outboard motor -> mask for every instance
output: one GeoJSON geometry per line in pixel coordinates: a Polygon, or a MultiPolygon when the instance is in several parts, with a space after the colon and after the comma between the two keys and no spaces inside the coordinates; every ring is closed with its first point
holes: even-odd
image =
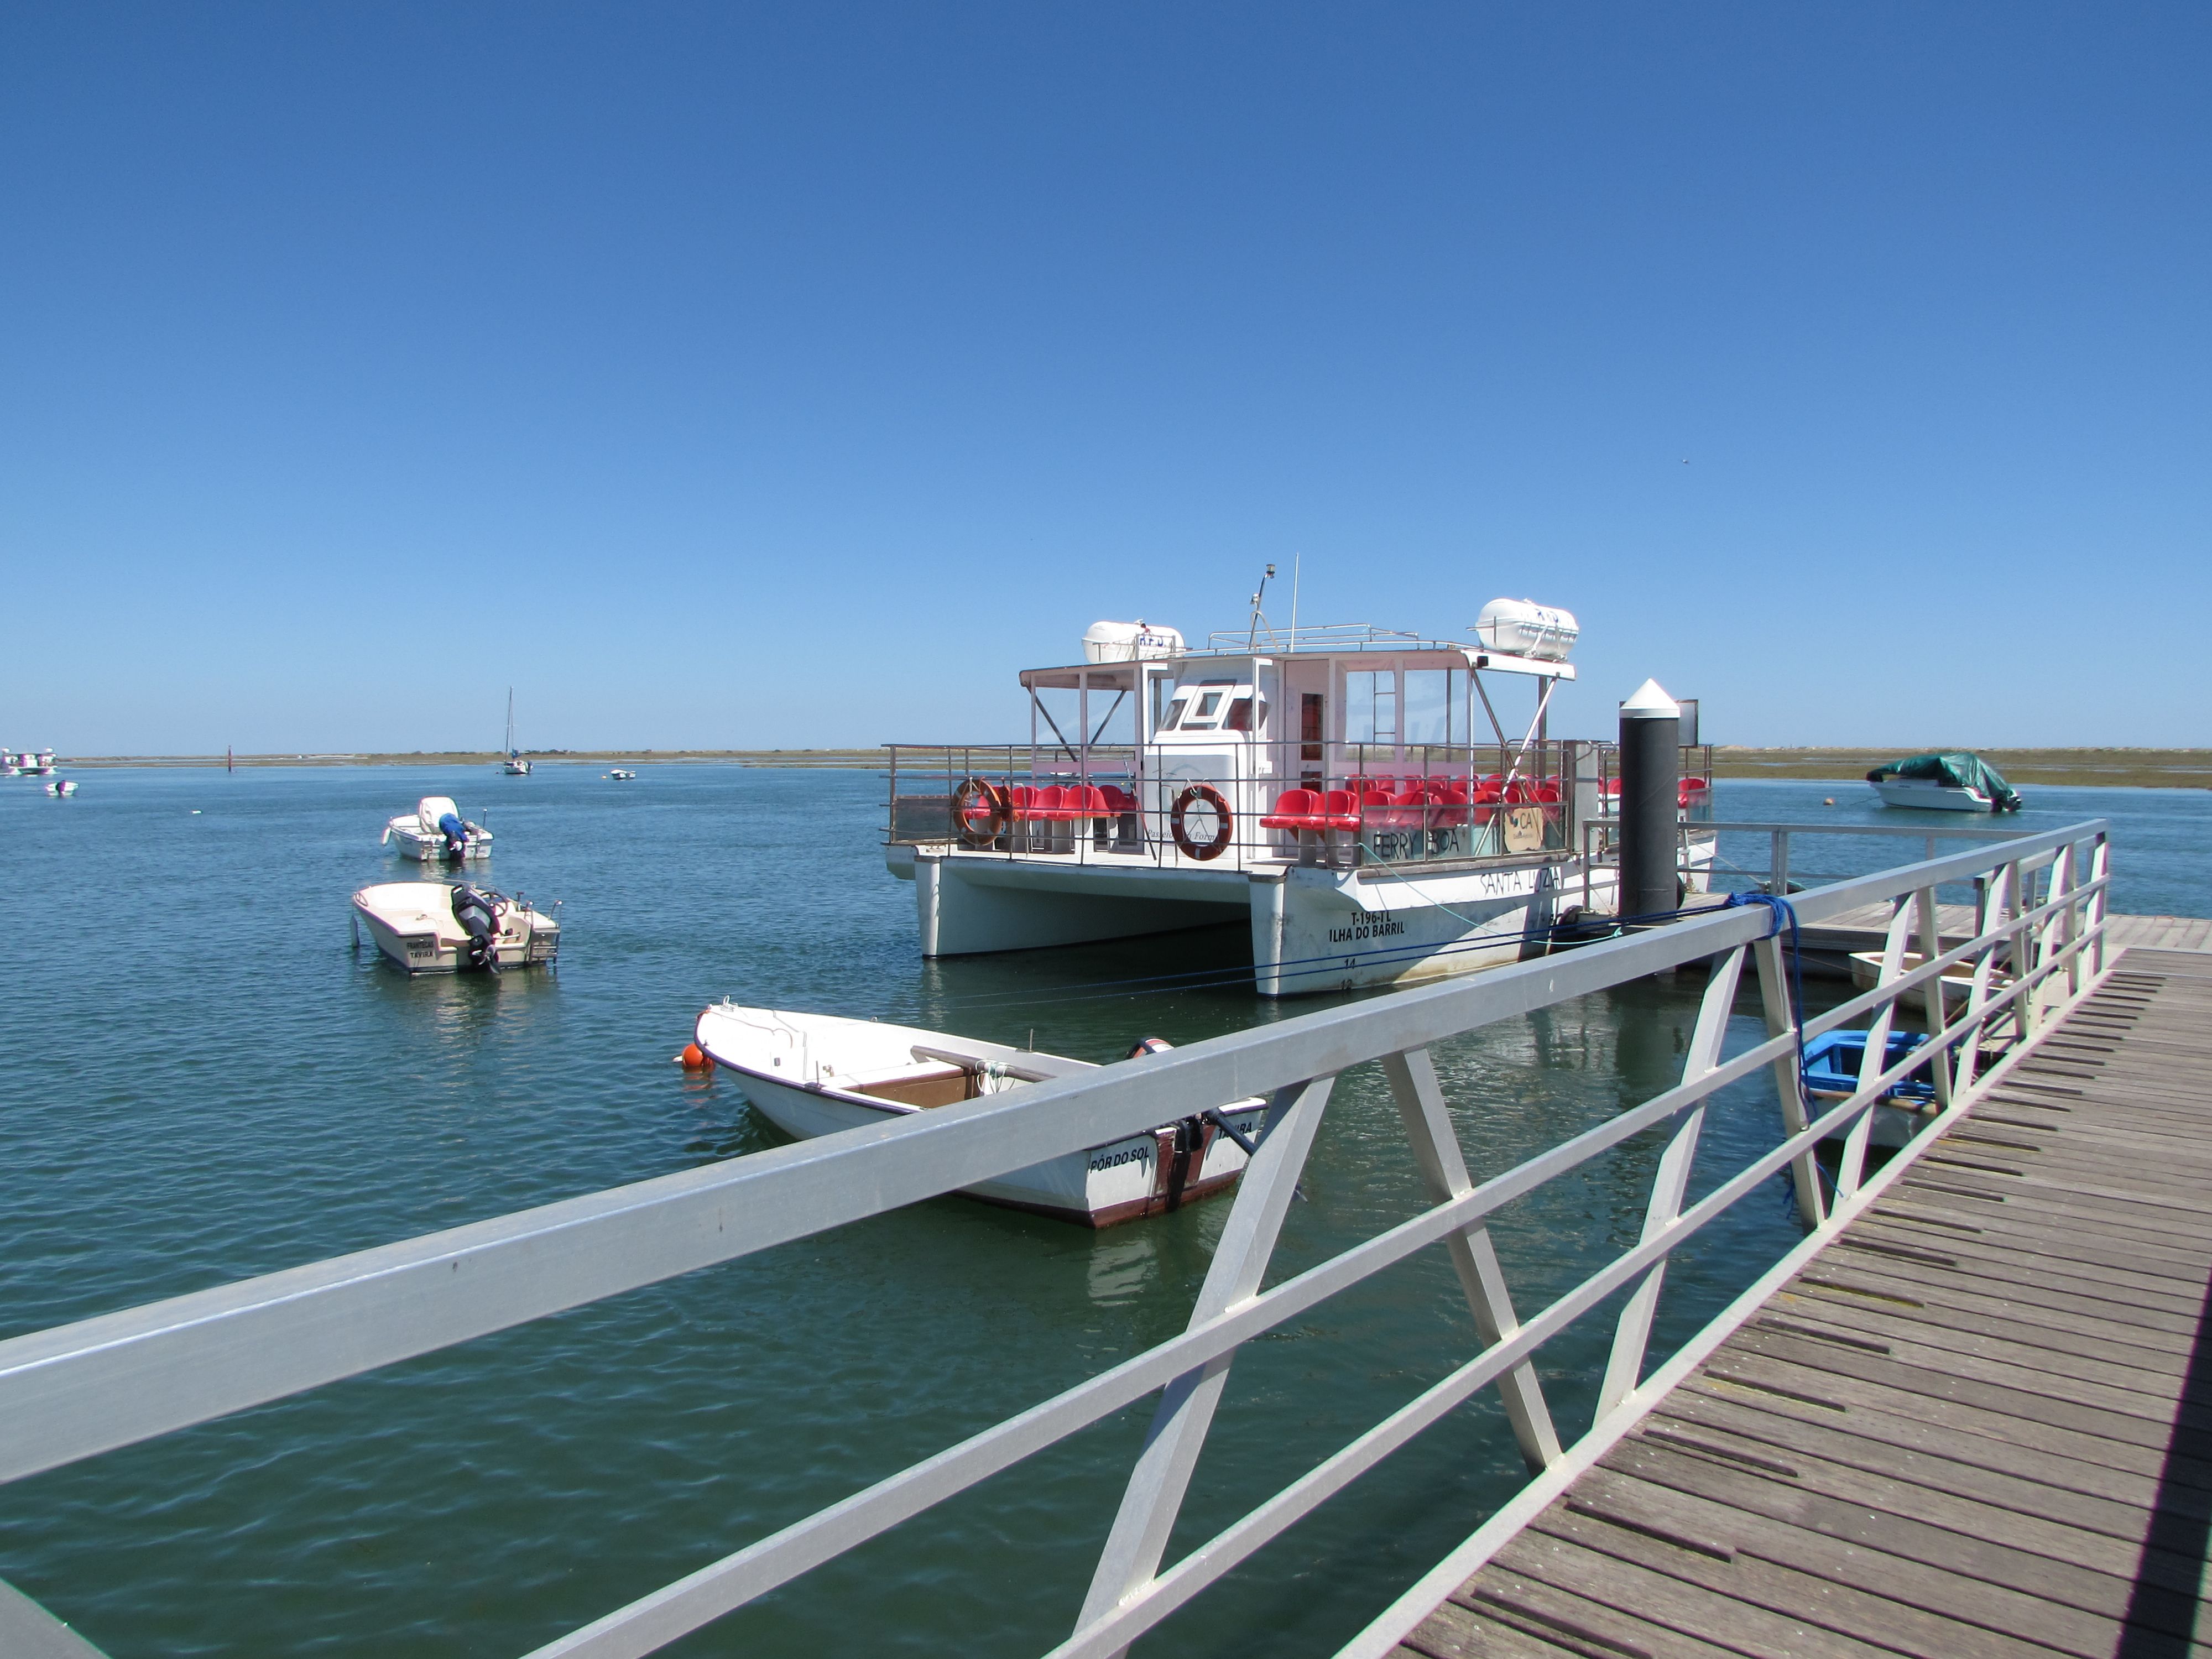
{"type": "Polygon", "coordinates": [[[457,814],[450,812],[440,816],[438,828],[445,838],[444,853],[447,859],[457,860],[465,857],[468,826],[457,814]]]}
{"type": "Polygon", "coordinates": [[[452,889],[452,908],[456,920],[470,937],[465,951],[467,966],[497,975],[500,971],[497,952],[499,895],[477,890],[465,883],[457,883],[452,889]]]}

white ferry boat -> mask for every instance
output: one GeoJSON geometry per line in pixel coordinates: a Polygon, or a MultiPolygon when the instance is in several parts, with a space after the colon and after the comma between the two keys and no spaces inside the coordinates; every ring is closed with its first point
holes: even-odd
{"type": "MultiPolygon", "coordinates": [[[[929,957],[1051,947],[1234,921],[1249,923],[1256,989],[1267,997],[1407,983],[1515,962],[1617,910],[1607,810],[1614,745],[1551,739],[1548,714],[1578,630],[1571,615],[1524,601],[1499,599],[1484,609],[1471,641],[1439,641],[1364,626],[1270,631],[1256,611],[1252,629],[1192,648],[1174,628],[1100,622],[1085,635],[1083,662],[1020,673],[1030,698],[1030,741],[1012,745],[892,745],[888,868],[914,883],[922,952],[929,957]]],[[[1716,837],[1694,827],[1710,811],[1710,750],[1686,749],[1681,892],[1704,891],[1716,837]]]]}

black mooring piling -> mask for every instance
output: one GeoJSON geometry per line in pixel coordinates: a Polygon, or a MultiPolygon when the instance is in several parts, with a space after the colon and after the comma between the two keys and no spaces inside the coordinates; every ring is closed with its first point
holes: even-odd
{"type": "Polygon", "coordinates": [[[1654,680],[1648,680],[1620,708],[1620,915],[1651,916],[1678,908],[1677,851],[1680,775],[1679,707],[1654,680]]]}

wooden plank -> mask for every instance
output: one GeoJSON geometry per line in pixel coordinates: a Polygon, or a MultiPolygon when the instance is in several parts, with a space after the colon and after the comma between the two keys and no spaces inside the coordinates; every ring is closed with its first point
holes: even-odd
{"type": "Polygon", "coordinates": [[[2212,1432],[2184,1431],[2177,1436],[2144,1420],[2103,1411],[2093,1405],[2057,1401],[2057,1413],[2007,1409],[2018,1402],[2011,1391],[1992,1389],[1979,1399],[1962,1399],[1910,1388],[1903,1378],[1875,1379],[1792,1365],[1769,1355],[1741,1354],[1708,1366],[1685,1387],[1734,1390],[1765,1396],[1776,1411],[1843,1413],[1863,1406],[1934,1433],[1979,1435],[2005,1447],[2026,1446],[2131,1474],[2212,1489],[2212,1432]]]}
{"type": "MultiPolygon", "coordinates": [[[[1863,1540],[1848,1510],[1825,1516],[1828,1529],[1796,1524],[1600,1468],[1589,1472],[1565,1506],[1585,1508],[1621,1524],[1643,1527],[1662,1535],[1710,1537],[1723,1531],[1742,1541],[1735,1547],[1738,1558],[1765,1560],[1839,1584],[1889,1596],[1903,1607],[1944,1614],[1996,1632],[2033,1632],[2039,1641],[2058,1651],[2089,1659],[2110,1659],[2117,1620],[1959,1570],[1957,1559],[1927,1559],[1916,1553],[1890,1553],[1863,1540]]],[[[2021,1557],[2012,1563],[2023,1578],[2036,1579],[2035,1558],[2021,1557]]],[[[1959,1539],[1960,1551],[1985,1550],[1970,1540],[1959,1539]]],[[[1870,1530],[1877,1520],[1869,1512],[1861,1519],[1870,1530]]],[[[1904,1539],[1908,1553],[1917,1540],[1904,1539]]],[[[2109,1598],[2111,1586],[2098,1586],[2109,1598]]]]}
{"type": "Polygon", "coordinates": [[[1565,1539],[1526,1531],[1500,1553],[1499,1565],[1527,1579],[1613,1607],[1632,1607],[1640,1621],[1678,1634],[1697,1636],[1748,1656],[1789,1654],[1795,1659],[1884,1659],[1881,1648],[1621,1559],[1601,1554],[1565,1539]]]}
{"type": "Polygon", "coordinates": [[[1924,1659],[2049,1659],[2050,1648],[2008,1634],[1911,1607],[1887,1595],[1747,1554],[1727,1559],[1669,1542],[1602,1516],[1555,1504],[1531,1526],[1536,1534],[1723,1595],[1788,1620],[1924,1659]]]}

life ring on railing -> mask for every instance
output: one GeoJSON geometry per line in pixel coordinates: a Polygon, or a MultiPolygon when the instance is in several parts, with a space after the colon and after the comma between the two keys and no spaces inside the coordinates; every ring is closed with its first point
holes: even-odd
{"type": "Polygon", "coordinates": [[[951,817],[963,844],[974,848],[988,847],[1006,833],[1013,816],[1011,799],[1006,787],[972,775],[961,781],[952,796],[951,817]]]}
{"type": "Polygon", "coordinates": [[[1186,787],[1175,800],[1170,813],[1170,829],[1175,843],[1182,854],[1200,862],[1218,858],[1228,847],[1233,830],[1232,815],[1226,799],[1215,787],[1205,783],[1194,783],[1186,787]],[[1202,846],[1194,842],[1187,831],[1185,820],[1188,809],[1196,801],[1202,801],[1212,807],[1219,823],[1212,841],[1202,846]]]}

